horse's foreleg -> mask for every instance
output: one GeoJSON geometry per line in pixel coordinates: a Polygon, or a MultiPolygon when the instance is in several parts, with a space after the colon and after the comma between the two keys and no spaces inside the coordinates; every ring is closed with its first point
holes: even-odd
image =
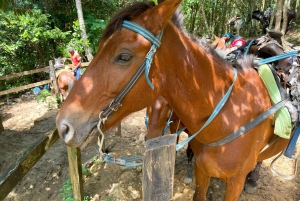
{"type": "Polygon", "coordinates": [[[186,184],[188,184],[192,182],[193,172],[193,165],[192,160],[194,156],[194,154],[191,148],[191,146],[189,143],[186,151],[187,159],[188,157],[187,171],[183,182],[186,184]]]}
{"type": "Polygon", "coordinates": [[[237,201],[244,187],[245,180],[245,176],[243,173],[232,178],[228,178],[226,182],[226,188],[224,201],[237,201]]]}
{"type": "Polygon", "coordinates": [[[194,197],[193,195],[193,201],[205,201],[206,199],[206,194],[209,184],[210,180],[210,176],[209,176],[203,172],[201,170],[197,165],[196,161],[194,166],[195,170],[196,186],[194,197]]]}
{"type": "Polygon", "coordinates": [[[254,170],[253,170],[247,175],[245,183],[245,190],[247,193],[254,194],[252,193],[256,192],[257,188],[257,182],[259,178],[259,171],[262,164],[262,162],[258,162],[256,165],[254,170]]]}

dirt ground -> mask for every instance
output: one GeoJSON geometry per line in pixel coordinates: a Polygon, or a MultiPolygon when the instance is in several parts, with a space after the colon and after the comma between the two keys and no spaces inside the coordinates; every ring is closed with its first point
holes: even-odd
{"type": "MultiPolygon", "coordinates": [[[[58,109],[49,110],[47,104],[41,103],[38,104],[35,100],[31,100],[10,105],[0,105],[0,111],[5,129],[0,135],[0,175],[15,161],[21,156],[24,151],[42,135],[52,128],[55,124],[55,119],[58,109]]],[[[40,160],[6,198],[5,201],[27,201],[64,200],[59,194],[64,182],[68,179],[69,172],[66,148],[62,141],[58,140],[54,145],[40,160]]],[[[123,201],[142,200],[142,167],[126,168],[97,162],[93,164],[90,169],[92,174],[88,176],[84,176],[84,192],[88,200],[115,201],[123,201]]],[[[300,201],[300,179],[299,172],[294,180],[287,181],[272,173],[269,167],[272,158],[263,162],[257,192],[253,194],[249,194],[244,191],[240,196],[239,201],[261,200],[272,201],[300,201]]],[[[108,132],[106,144],[109,146],[113,144],[110,154],[114,156],[119,157],[126,155],[142,155],[144,148],[144,137],[146,130],[144,122],[145,111],[143,110],[131,115],[122,121],[122,137],[117,137],[113,131],[108,132]]],[[[182,182],[186,171],[187,162],[184,148],[177,153],[175,170],[174,201],[188,201],[192,200],[195,186],[194,181],[190,184],[185,184],[182,182]]],[[[223,200],[225,189],[225,185],[220,180],[212,178],[208,192],[212,200],[218,201],[223,200]]],[[[282,173],[287,174],[291,174],[293,170],[291,162],[288,158],[281,157],[275,165],[276,169],[282,173]]],[[[82,152],[82,163],[85,163],[98,154],[96,149],[90,149],[82,152]]],[[[182,134],[181,139],[186,138],[186,134],[182,134]]],[[[298,153],[299,151],[299,141],[298,143],[298,153]]]]}

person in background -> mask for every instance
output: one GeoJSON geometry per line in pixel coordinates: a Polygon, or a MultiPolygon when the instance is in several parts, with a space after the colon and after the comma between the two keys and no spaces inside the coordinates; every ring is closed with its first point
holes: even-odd
{"type": "Polygon", "coordinates": [[[68,50],[70,54],[70,58],[64,58],[64,60],[70,60],[73,66],[72,69],[74,73],[74,75],[77,81],[80,78],[81,74],[81,58],[80,54],[76,51],[75,51],[73,47],[69,47],[68,50]]]}

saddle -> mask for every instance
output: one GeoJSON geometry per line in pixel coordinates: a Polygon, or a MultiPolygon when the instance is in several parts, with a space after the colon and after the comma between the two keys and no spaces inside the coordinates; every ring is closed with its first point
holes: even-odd
{"type": "Polygon", "coordinates": [[[65,68],[61,69],[55,70],[55,74],[57,79],[61,73],[64,72],[69,72],[73,74],[74,76],[74,72],[70,69],[69,68],[65,68]]]}
{"type": "MultiPolygon", "coordinates": [[[[274,117],[274,133],[278,135],[283,138],[289,139],[292,130],[295,124],[298,120],[298,115],[296,107],[298,106],[298,99],[299,95],[298,90],[298,73],[297,62],[295,62],[295,58],[291,58],[291,67],[287,69],[277,69],[271,65],[264,64],[256,69],[258,73],[261,77],[265,84],[268,91],[273,105],[280,101],[287,98],[291,99],[289,100],[285,106],[275,113],[274,117]]],[[[244,55],[245,50],[248,44],[249,46],[249,41],[245,45],[232,52],[227,55],[226,60],[234,64],[238,58],[244,55]]],[[[265,36],[253,41],[251,45],[258,45],[262,48],[267,45],[271,43],[276,43],[280,48],[281,46],[276,40],[271,38],[267,36],[265,36]]]]}

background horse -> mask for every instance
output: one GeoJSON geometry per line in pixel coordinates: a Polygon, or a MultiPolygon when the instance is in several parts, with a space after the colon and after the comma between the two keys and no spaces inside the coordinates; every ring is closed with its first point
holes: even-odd
{"type": "MultiPolygon", "coordinates": [[[[267,33],[267,29],[269,26],[269,25],[271,18],[271,14],[270,12],[266,12],[269,14],[265,15],[265,12],[259,11],[261,10],[257,10],[252,12],[252,19],[254,19],[260,21],[262,25],[262,33],[265,34],[267,33]]],[[[297,15],[296,11],[288,9],[287,14],[287,27],[285,33],[286,33],[290,30],[292,30],[293,32],[294,26],[292,22],[296,22],[297,16],[297,15]]],[[[275,20],[274,23],[275,25],[275,20]]]]}
{"type": "Polygon", "coordinates": [[[62,96],[62,100],[65,100],[74,85],[76,81],[76,79],[74,76],[74,72],[72,72],[72,70],[68,68],[65,68],[65,66],[61,60],[60,58],[56,59],[55,58],[55,63],[54,68],[55,66],[56,75],[58,86],[60,90],[62,96]]]}
{"type": "Polygon", "coordinates": [[[216,39],[211,43],[211,47],[214,49],[218,49],[221,50],[226,51],[227,47],[226,41],[226,37],[218,37],[214,35],[214,39],[216,39]]]}
{"type": "Polygon", "coordinates": [[[275,138],[272,115],[268,117],[243,135],[228,143],[211,146],[210,144],[223,138],[269,108],[271,103],[267,90],[262,80],[251,65],[252,61],[250,57],[240,61],[234,68],[213,52],[205,49],[197,44],[169,21],[182,0],[168,0],[154,7],[143,2],[138,2],[122,10],[111,19],[100,41],[98,51],[88,68],[71,91],[60,110],[56,120],[57,127],[61,138],[68,146],[86,148],[97,143],[98,135],[115,125],[131,113],[151,105],[160,95],[167,101],[190,132],[199,134],[191,142],[192,149],[195,155],[195,166],[196,188],[194,196],[195,201],[206,200],[206,193],[211,177],[219,178],[225,182],[226,186],[225,201],[231,201],[237,200],[243,188],[247,174],[251,172],[257,162],[273,156],[283,150],[288,143],[288,139],[280,138],[269,147],[261,153],[262,149],[275,138]],[[220,111],[206,127],[200,130],[229,89],[233,90],[220,111]],[[137,79],[141,74],[146,68],[146,73],[137,79]],[[153,61],[150,69],[151,57],[153,61]]]}

